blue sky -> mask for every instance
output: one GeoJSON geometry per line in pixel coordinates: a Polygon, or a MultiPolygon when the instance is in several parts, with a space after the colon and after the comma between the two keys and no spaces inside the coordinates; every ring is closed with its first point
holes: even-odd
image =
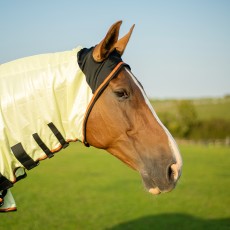
{"type": "Polygon", "coordinates": [[[127,0],[105,1],[49,0],[29,1],[25,0],[15,1],[9,0],[5,1],[0,0],[0,64],[19,58],[44,53],[68,50],[80,45],[84,47],[90,47],[101,41],[111,24],[119,20],[123,20],[120,35],[124,35],[132,25],[136,25],[132,36],[122,59],[130,65],[134,74],[143,85],[149,97],[156,98],[182,98],[220,96],[230,93],[230,1],[226,0],[162,0],[156,1],[152,0],[132,1],[127,0]]]}

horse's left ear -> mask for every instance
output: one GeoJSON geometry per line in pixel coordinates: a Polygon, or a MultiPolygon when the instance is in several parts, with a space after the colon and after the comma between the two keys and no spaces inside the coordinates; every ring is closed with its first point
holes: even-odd
{"type": "Polygon", "coordinates": [[[126,47],[132,33],[133,29],[135,25],[133,25],[128,33],[123,37],[119,40],[118,41],[119,32],[122,21],[118,21],[111,26],[104,39],[97,45],[96,46],[93,51],[93,59],[97,62],[101,62],[106,59],[113,50],[116,49],[120,55],[122,55],[126,47]]]}
{"type": "Polygon", "coordinates": [[[96,46],[93,51],[93,57],[95,61],[100,62],[106,59],[109,55],[114,49],[114,47],[118,39],[120,26],[122,22],[123,21],[118,21],[111,26],[104,39],[97,45],[96,46]]]}
{"type": "Polygon", "coordinates": [[[123,54],[126,47],[128,43],[130,38],[135,25],[135,23],[131,28],[130,30],[125,36],[118,40],[116,44],[115,45],[116,50],[118,51],[121,56],[123,54]]]}

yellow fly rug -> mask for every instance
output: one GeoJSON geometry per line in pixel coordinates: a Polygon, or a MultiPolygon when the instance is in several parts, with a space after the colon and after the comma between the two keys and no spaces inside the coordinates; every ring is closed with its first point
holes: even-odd
{"type": "Polygon", "coordinates": [[[129,66],[122,62],[121,55],[115,50],[104,60],[100,62],[94,61],[92,53],[95,47],[85,48],[78,47],[71,51],[49,54],[39,55],[20,59],[15,61],[0,65],[0,211],[12,211],[16,210],[16,205],[9,189],[16,182],[26,176],[25,169],[29,170],[38,165],[39,161],[53,156],[53,154],[63,148],[67,147],[69,142],[74,141],[80,141],[89,146],[86,139],[86,122],[93,105],[110,81],[123,66],[129,66]]]}
{"type": "Polygon", "coordinates": [[[1,65],[0,66],[0,206],[0,211],[11,211],[16,210],[16,205],[9,189],[16,181],[26,176],[25,169],[28,170],[38,165],[39,161],[48,157],[52,157],[54,153],[67,146],[69,141],[83,141],[83,134],[82,130],[85,113],[88,105],[93,95],[91,89],[86,81],[86,77],[78,65],[77,54],[82,47],[78,47],[71,51],[49,54],[40,55],[24,58],[1,65]]]}

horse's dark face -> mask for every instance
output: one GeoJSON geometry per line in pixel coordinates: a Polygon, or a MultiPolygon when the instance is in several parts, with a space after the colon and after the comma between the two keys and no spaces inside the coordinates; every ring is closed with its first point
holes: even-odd
{"type": "MultiPolygon", "coordinates": [[[[181,172],[182,162],[180,154],[175,142],[169,132],[162,124],[155,113],[142,88],[130,71],[125,67],[122,68],[115,78],[113,78],[94,105],[86,124],[86,136],[87,142],[93,146],[106,150],[139,172],[143,179],[145,185],[149,192],[156,194],[169,191],[175,187],[176,183],[180,176],[181,172]]],[[[131,35],[133,26],[127,35],[118,40],[118,36],[121,20],[110,28],[105,38],[95,47],[92,55],[96,63],[105,61],[115,48],[119,54],[122,55],[131,35]]]]}
{"type": "Polygon", "coordinates": [[[176,145],[173,139],[165,127],[161,124],[141,87],[129,70],[123,68],[116,78],[113,79],[97,101],[89,117],[87,124],[87,139],[89,143],[96,147],[105,149],[112,154],[136,170],[140,172],[146,187],[149,191],[155,194],[172,190],[180,176],[182,163],[180,155],[176,145]]]}

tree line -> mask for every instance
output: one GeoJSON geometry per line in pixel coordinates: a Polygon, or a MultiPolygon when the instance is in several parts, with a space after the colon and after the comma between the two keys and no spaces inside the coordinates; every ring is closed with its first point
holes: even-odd
{"type": "Polygon", "coordinates": [[[230,137],[230,120],[220,118],[206,119],[199,119],[199,117],[195,107],[192,101],[188,100],[182,100],[175,103],[176,108],[177,112],[174,114],[166,112],[162,112],[158,114],[160,118],[163,123],[175,137],[183,139],[187,139],[207,141],[219,140],[223,140],[230,137]]]}

